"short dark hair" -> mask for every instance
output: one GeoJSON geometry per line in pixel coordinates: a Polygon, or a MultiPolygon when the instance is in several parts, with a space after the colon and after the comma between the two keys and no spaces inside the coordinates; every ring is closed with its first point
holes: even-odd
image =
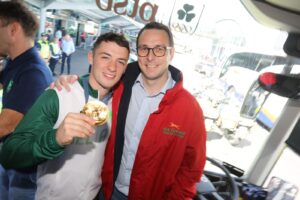
{"type": "Polygon", "coordinates": [[[0,25],[5,26],[6,26],[10,24],[11,23],[16,22],[20,23],[21,27],[22,27],[25,34],[28,37],[34,38],[39,27],[39,25],[36,16],[30,11],[26,8],[24,4],[19,1],[0,1],[0,20],[2,24],[0,25]]]}
{"type": "Polygon", "coordinates": [[[92,51],[94,52],[95,49],[99,47],[102,42],[114,42],[119,45],[119,46],[124,47],[130,52],[129,43],[124,36],[124,35],[116,33],[110,32],[103,34],[98,37],[93,46],[92,51]]]}
{"type": "Polygon", "coordinates": [[[147,24],[140,30],[140,32],[138,34],[136,43],[138,48],[139,43],[139,39],[141,34],[146,30],[154,29],[161,30],[166,32],[169,38],[169,45],[172,47],[174,47],[174,44],[173,35],[169,28],[165,25],[161,23],[157,22],[151,22],[147,24]]]}

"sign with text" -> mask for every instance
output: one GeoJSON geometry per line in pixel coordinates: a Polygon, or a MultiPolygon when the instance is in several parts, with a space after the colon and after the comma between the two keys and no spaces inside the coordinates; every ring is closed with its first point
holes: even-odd
{"type": "Polygon", "coordinates": [[[139,0],[135,0],[128,2],[128,0],[125,0],[121,2],[119,1],[113,2],[113,0],[108,0],[106,6],[101,3],[101,0],[96,0],[96,3],[99,9],[105,11],[113,11],[118,15],[125,15],[131,18],[133,18],[137,16],[138,15],[141,19],[142,20],[147,23],[148,22],[155,21],[155,16],[157,12],[158,6],[154,4],[153,6],[151,3],[147,2],[144,3],[139,6],[139,0]],[[132,3],[133,1],[133,7],[129,10],[128,5],[132,3]]]}

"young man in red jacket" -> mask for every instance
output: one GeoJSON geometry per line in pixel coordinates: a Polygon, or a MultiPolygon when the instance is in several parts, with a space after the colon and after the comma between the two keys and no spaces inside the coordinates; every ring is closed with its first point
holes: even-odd
{"type": "Polygon", "coordinates": [[[165,25],[155,22],[151,22],[140,31],[137,38],[137,46],[138,62],[129,64],[122,80],[122,84],[115,90],[113,98],[119,102],[118,112],[113,112],[112,132],[106,148],[105,159],[102,174],[102,193],[100,199],[137,200],[137,199],[150,200],[192,199],[196,192],[196,183],[200,181],[206,158],[206,134],[202,110],[193,96],[183,88],[183,82],[182,73],[170,64],[175,52],[172,33],[165,25]]]}

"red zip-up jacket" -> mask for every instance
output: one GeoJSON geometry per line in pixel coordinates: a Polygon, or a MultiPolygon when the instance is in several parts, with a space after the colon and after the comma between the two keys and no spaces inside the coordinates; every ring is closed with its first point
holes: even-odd
{"type": "MultiPolygon", "coordinates": [[[[200,181],[206,159],[206,134],[203,113],[197,101],[188,91],[183,88],[181,72],[170,65],[169,67],[172,77],[177,83],[172,89],[168,90],[159,105],[158,110],[151,114],[142,134],[136,155],[131,175],[128,200],[164,200],[179,199],[177,200],[191,199],[195,196],[196,190],[196,183],[200,181]]],[[[110,200],[116,178],[117,178],[121,160],[124,142],[124,132],[127,112],[130,100],[132,87],[140,71],[137,62],[128,65],[127,69],[122,82],[114,92],[113,103],[115,107],[119,105],[118,112],[114,111],[113,114],[112,131],[106,148],[105,157],[102,173],[102,190],[106,200],[110,200]]]]}

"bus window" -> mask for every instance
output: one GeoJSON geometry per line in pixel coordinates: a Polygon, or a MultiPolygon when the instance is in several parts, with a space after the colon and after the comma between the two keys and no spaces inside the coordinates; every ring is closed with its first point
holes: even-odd
{"type": "Polygon", "coordinates": [[[228,70],[231,67],[236,66],[249,69],[254,71],[258,71],[258,72],[269,66],[282,64],[287,63],[287,58],[280,56],[275,56],[257,53],[246,52],[242,52],[240,53],[236,53],[230,56],[226,61],[222,67],[221,73],[219,77],[225,76],[224,75],[228,70]]]}

